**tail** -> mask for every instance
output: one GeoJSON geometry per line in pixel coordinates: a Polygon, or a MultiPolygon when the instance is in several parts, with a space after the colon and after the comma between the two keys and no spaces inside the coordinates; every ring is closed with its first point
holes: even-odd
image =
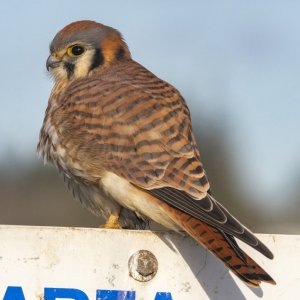
{"type": "Polygon", "coordinates": [[[269,274],[242,250],[238,245],[234,237],[199,220],[181,211],[169,206],[163,206],[163,209],[170,215],[172,215],[172,219],[191,236],[227,265],[238,277],[250,286],[259,287],[260,283],[264,282],[276,285],[276,283],[269,274]]]}

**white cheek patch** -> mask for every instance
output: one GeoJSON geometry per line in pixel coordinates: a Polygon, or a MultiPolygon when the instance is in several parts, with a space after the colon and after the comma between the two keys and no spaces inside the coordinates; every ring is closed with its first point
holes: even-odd
{"type": "Polygon", "coordinates": [[[76,78],[82,77],[87,75],[90,70],[92,63],[95,51],[93,50],[87,50],[79,57],[78,58],[75,63],[74,76],[76,78]]]}
{"type": "Polygon", "coordinates": [[[68,59],[64,59],[61,64],[57,67],[53,69],[51,69],[51,75],[54,77],[55,81],[65,80],[72,79],[77,79],[77,78],[86,76],[90,70],[90,68],[92,64],[95,51],[91,49],[87,49],[82,55],[77,57],[72,64],[74,64],[74,72],[71,78],[68,78],[68,73],[64,66],[64,64],[68,62],[68,59]]]}

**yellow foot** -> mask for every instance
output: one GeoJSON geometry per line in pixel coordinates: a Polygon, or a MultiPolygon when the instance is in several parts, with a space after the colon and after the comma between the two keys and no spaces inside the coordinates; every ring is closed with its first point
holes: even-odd
{"type": "Polygon", "coordinates": [[[114,215],[110,215],[108,219],[105,224],[99,226],[100,228],[113,229],[122,229],[122,228],[119,222],[119,216],[114,215]]]}

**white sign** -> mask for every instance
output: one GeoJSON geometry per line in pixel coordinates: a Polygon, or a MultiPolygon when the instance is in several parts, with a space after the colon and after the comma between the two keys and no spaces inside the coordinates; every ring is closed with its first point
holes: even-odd
{"type": "Polygon", "coordinates": [[[266,269],[277,282],[277,286],[264,284],[258,289],[252,289],[248,287],[231,273],[224,265],[206,251],[190,238],[173,233],[160,232],[74,228],[28,227],[1,225],[0,230],[0,300],[51,300],[62,299],[85,300],[186,300],[209,299],[257,299],[261,296],[265,299],[295,299],[299,297],[300,275],[300,240],[298,236],[258,235],[270,248],[274,253],[275,259],[271,261],[247,247],[248,252],[262,267],[266,269]],[[146,282],[137,281],[129,275],[129,269],[128,262],[131,256],[139,250],[148,250],[156,257],[158,264],[157,273],[153,278],[146,282]]]}

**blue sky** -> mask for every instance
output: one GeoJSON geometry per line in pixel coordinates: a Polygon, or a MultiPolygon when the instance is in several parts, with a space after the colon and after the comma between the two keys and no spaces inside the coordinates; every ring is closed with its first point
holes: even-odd
{"type": "Polygon", "coordinates": [[[300,2],[294,1],[283,2],[279,1],[160,1],[53,1],[6,1],[1,4],[0,18],[1,38],[0,54],[1,60],[0,82],[1,86],[0,135],[0,163],[11,157],[27,160],[34,158],[39,129],[41,125],[52,83],[45,69],[49,43],[57,31],[70,22],[82,19],[92,19],[119,29],[123,34],[130,48],[134,58],[160,77],[176,86],[183,94],[191,109],[195,130],[199,112],[216,123],[226,120],[226,138],[229,142],[244,188],[250,190],[255,189],[274,201],[274,205],[284,199],[283,195],[288,193],[295,179],[300,177],[300,100],[300,17],[300,2]]]}

